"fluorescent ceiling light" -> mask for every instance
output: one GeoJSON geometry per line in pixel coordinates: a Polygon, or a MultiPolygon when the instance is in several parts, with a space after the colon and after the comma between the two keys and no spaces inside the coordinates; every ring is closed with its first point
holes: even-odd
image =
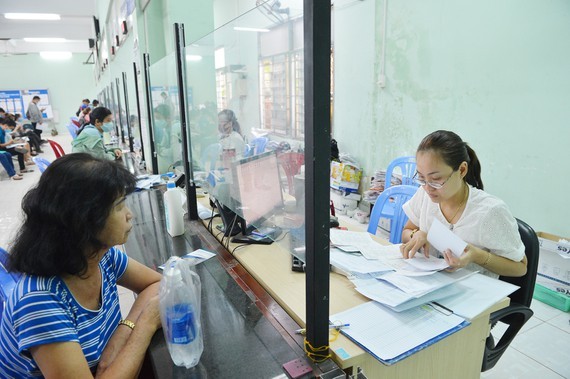
{"type": "Polygon", "coordinates": [[[6,19],[23,20],[60,20],[60,15],[56,14],[38,13],[7,13],[3,15],[6,19]]]}
{"type": "Polygon", "coordinates": [[[24,38],[24,41],[29,42],[48,43],[55,43],[66,42],[66,39],[64,38],[24,38]]]}
{"type": "Polygon", "coordinates": [[[271,31],[269,29],[261,28],[243,27],[234,26],[236,27],[232,28],[237,31],[242,31],[261,32],[267,32],[271,31]]]}
{"type": "Polygon", "coordinates": [[[40,52],[40,56],[44,59],[49,60],[64,60],[69,59],[73,56],[71,52],[40,52]]]}
{"type": "Polygon", "coordinates": [[[186,56],[186,60],[189,61],[200,61],[202,60],[202,56],[198,55],[187,54],[186,56]]]}

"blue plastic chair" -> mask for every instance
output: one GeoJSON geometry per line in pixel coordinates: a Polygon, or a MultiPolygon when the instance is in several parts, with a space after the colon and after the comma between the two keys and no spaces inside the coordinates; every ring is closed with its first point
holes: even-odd
{"type": "Polygon", "coordinates": [[[218,142],[213,144],[209,145],[202,151],[201,158],[201,163],[204,168],[204,171],[210,171],[215,169],[216,163],[219,160],[221,152],[221,146],[218,142]]]}
{"type": "Polygon", "coordinates": [[[399,167],[402,173],[402,185],[409,185],[418,187],[418,184],[415,183],[413,179],[416,171],[416,162],[415,157],[411,156],[405,156],[394,159],[388,166],[386,171],[385,182],[385,189],[391,187],[391,182],[392,176],[396,167],[399,167]]]}
{"type": "Polygon", "coordinates": [[[19,279],[19,275],[14,273],[10,273],[6,268],[7,261],[8,257],[8,253],[4,249],[0,248],[0,314],[1,316],[4,306],[5,302],[7,301],[8,297],[12,292],[16,284],[19,279]]]}
{"type": "Polygon", "coordinates": [[[250,144],[254,153],[250,155],[257,155],[263,153],[265,150],[266,145],[269,140],[267,137],[260,137],[253,139],[250,144]]]}
{"type": "Polygon", "coordinates": [[[69,132],[73,139],[76,139],[77,137],[78,128],[72,123],[70,123],[66,125],[66,126],[69,132]]]}
{"type": "Polygon", "coordinates": [[[35,156],[36,157],[32,157],[32,159],[42,174],[46,169],[48,165],[49,166],[51,162],[44,158],[35,156]]]}
{"type": "Polygon", "coordinates": [[[406,185],[398,185],[389,188],[382,192],[375,202],[370,218],[369,225],[367,231],[374,235],[376,234],[380,217],[390,219],[390,236],[389,241],[394,244],[401,243],[401,236],[403,228],[408,219],[401,206],[414,195],[418,187],[406,185]],[[392,206],[385,206],[390,203],[392,206]]]}

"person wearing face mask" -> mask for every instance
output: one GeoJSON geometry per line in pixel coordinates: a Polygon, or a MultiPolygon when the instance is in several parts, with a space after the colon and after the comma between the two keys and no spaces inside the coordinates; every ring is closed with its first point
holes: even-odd
{"type": "Polygon", "coordinates": [[[103,138],[103,133],[112,131],[115,129],[112,120],[112,113],[108,108],[102,107],[98,107],[93,110],[90,115],[90,123],[83,126],[78,132],[78,136],[72,143],[72,150],[74,153],[81,152],[86,152],[98,158],[109,159],[109,160],[120,159],[122,155],[122,151],[119,149],[107,150],[104,145],[103,138]]]}

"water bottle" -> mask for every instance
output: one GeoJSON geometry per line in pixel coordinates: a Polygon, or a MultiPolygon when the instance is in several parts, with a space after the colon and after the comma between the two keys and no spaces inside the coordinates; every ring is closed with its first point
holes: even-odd
{"type": "Polygon", "coordinates": [[[200,281],[198,275],[186,267],[179,266],[188,263],[178,259],[171,258],[167,263],[161,286],[161,318],[165,337],[172,360],[178,366],[189,368],[197,365],[203,350],[203,340],[200,323],[200,281]]]}
{"type": "Polygon", "coordinates": [[[164,202],[166,221],[166,227],[169,234],[173,237],[181,235],[184,233],[184,225],[182,203],[180,193],[176,189],[175,182],[169,181],[167,184],[167,190],[164,194],[164,202]]]}

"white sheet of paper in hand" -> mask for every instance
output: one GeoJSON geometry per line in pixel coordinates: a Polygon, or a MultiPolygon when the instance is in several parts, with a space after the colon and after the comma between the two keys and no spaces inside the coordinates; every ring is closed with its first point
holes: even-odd
{"type": "Polygon", "coordinates": [[[457,257],[461,256],[467,245],[467,243],[465,242],[442,224],[438,219],[434,219],[430,229],[427,236],[428,242],[436,249],[441,252],[445,251],[446,249],[450,249],[457,257]]]}

